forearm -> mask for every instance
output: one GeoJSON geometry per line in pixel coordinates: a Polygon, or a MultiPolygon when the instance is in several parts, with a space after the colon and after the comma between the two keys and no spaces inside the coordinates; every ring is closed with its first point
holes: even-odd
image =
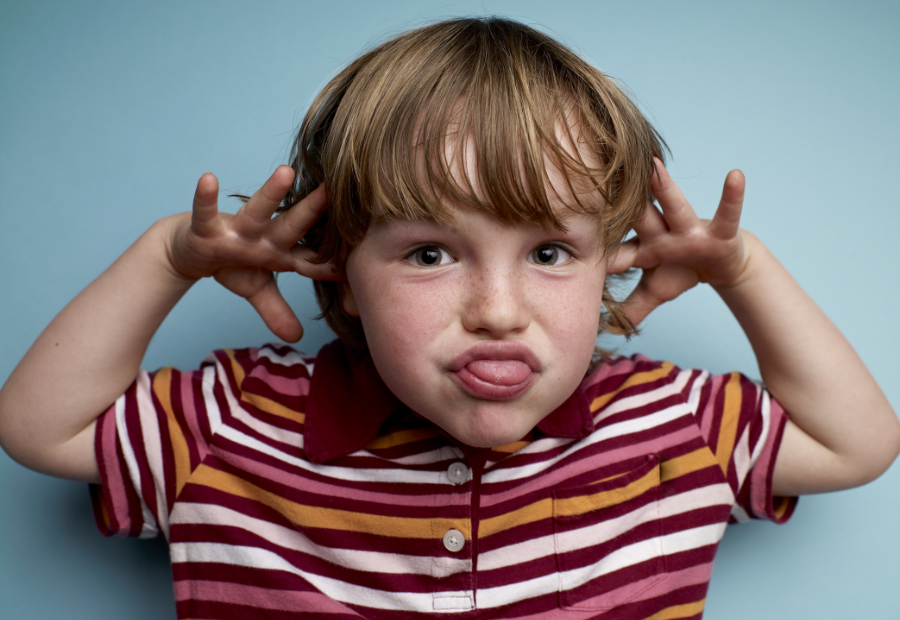
{"type": "Polygon", "coordinates": [[[821,492],[856,486],[879,476],[896,457],[900,444],[900,425],[887,399],[849,342],[768,250],[752,236],[745,235],[750,255],[746,270],[734,285],[716,288],[743,328],[754,350],[765,385],[789,414],[791,421],[785,435],[775,469],[775,493],[782,494],[821,492]]]}
{"type": "Polygon", "coordinates": [[[193,282],[178,275],[171,267],[168,259],[167,244],[174,226],[186,216],[175,216],[156,223],[111,266],[67,305],[48,326],[28,351],[0,391],[0,444],[16,460],[29,467],[52,475],[82,479],[96,479],[96,466],[88,445],[92,442],[94,421],[133,381],[150,340],[162,321],[193,282]]]}

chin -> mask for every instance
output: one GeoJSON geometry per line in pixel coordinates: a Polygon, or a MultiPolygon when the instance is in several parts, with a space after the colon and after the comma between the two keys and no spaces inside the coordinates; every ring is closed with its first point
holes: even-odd
{"type": "Polygon", "coordinates": [[[479,424],[478,428],[466,429],[459,433],[451,433],[457,440],[471,447],[478,448],[493,448],[510,444],[518,441],[528,434],[531,428],[524,429],[512,428],[507,424],[502,424],[503,428],[491,428],[491,425],[479,424]]]}

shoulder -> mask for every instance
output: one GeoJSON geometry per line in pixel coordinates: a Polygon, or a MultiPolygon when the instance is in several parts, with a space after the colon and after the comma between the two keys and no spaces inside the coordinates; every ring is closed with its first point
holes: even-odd
{"type": "Polygon", "coordinates": [[[304,354],[287,345],[275,344],[266,344],[259,347],[251,347],[239,349],[221,349],[211,352],[204,360],[200,370],[213,366],[218,368],[219,373],[232,376],[240,382],[252,379],[262,382],[276,381],[280,378],[292,380],[311,378],[315,367],[315,357],[304,354]]]}
{"type": "Polygon", "coordinates": [[[700,370],[683,370],[671,362],[653,360],[638,353],[628,357],[615,357],[599,359],[591,367],[581,387],[588,395],[595,395],[615,393],[621,396],[647,392],[678,383],[684,384],[689,379],[710,374],[700,370]]]}

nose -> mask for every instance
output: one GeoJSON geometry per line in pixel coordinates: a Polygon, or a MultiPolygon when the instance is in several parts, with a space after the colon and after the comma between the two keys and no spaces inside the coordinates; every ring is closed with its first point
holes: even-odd
{"type": "Polygon", "coordinates": [[[515,269],[503,270],[495,268],[489,268],[472,275],[466,290],[465,309],[463,316],[463,326],[471,332],[479,332],[498,338],[524,331],[530,323],[530,314],[527,298],[527,291],[521,274],[517,273],[515,269]]]}

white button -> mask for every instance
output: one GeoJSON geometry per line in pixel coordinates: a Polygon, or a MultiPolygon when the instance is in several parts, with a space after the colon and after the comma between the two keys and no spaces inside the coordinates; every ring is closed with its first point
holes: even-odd
{"type": "Polygon", "coordinates": [[[462,533],[455,529],[449,529],[443,537],[443,543],[446,549],[451,552],[458,552],[463,548],[465,540],[462,533]]]}
{"type": "Polygon", "coordinates": [[[448,467],[447,474],[449,480],[454,484],[458,485],[466,482],[469,478],[469,471],[465,464],[461,462],[455,462],[448,467]]]}

